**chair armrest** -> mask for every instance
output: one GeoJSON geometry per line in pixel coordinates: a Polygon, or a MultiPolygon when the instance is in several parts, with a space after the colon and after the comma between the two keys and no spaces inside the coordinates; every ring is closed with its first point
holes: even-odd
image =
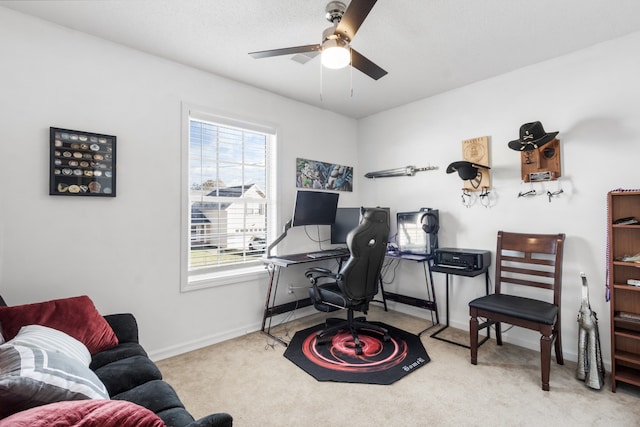
{"type": "Polygon", "coordinates": [[[139,343],[138,328],[137,322],[133,314],[128,313],[105,315],[104,317],[111,327],[118,338],[119,343],[139,343]]]}
{"type": "Polygon", "coordinates": [[[322,285],[323,283],[338,282],[342,280],[342,276],[340,273],[336,273],[331,270],[325,268],[317,267],[313,267],[306,270],[305,275],[309,280],[312,287],[312,291],[310,288],[310,295],[312,300],[317,309],[317,304],[322,303],[321,289],[320,291],[319,285],[322,285]],[[320,284],[319,279],[329,279],[320,284]]]}
{"type": "Polygon", "coordinates": [[[225,413],[216,413],[204,417],[197,420],[187,425],[186,427],[232,427],[232,423],[233,419],[229,414],[225,413]]]}
{"type": "Polygon", "coordinates": [[[331,270],[329,269],[318,267],[312,267],[305,271],[305,275],[314,285],[318,278],[326,278],[337,279],[339,275],[331,270]]]}

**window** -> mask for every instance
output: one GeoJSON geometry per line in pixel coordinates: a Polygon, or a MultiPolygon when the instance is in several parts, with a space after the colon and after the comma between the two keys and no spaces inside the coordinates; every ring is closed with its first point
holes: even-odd
{"type": "Polygon", "coordinates": [[[266,247],[270,208],[270,152],[275,139],[275,131],[262,126],[207,114],[187,107],[184,115],[186,127],[183,131],[183,209],[182,290],[188,290],[247,280],[246,275],[264,271],[261,259],[266,247]]]}

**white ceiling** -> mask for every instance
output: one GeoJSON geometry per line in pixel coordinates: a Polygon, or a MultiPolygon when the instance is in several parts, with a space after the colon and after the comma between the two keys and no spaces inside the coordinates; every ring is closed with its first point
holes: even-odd
{"type": "Polygon", "coordinates": [[[321,70],[319,56],[302,65],[288,56],[253,60],[247,52],[319,43],[323,30],[330,25],[324,18],[327,0],[65,0],[21,1],[0,1],[0,5],[80,31],[345,115],[358,118],[440,93],[640,30],[640,0],[379,0],[351,42],[354,48],[387,71],[387,75],[376,82],[357,70],[321,70]]]}

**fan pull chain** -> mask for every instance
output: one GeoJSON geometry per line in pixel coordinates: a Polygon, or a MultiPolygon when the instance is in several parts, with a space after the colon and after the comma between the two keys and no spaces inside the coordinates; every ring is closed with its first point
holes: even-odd
{"type": "Polygon", "coordinates": [[[323,102],[323,67],[321,63],[320,66],[320,101],[323,102]]]}
{"type": "Polygon", "coordinates": [[[352,99],[353,95],[353,74],[352,55],[352,50],[350,46],[349,45],[350,63],[349,61],[350,75],[350,96],[352,99]]]}

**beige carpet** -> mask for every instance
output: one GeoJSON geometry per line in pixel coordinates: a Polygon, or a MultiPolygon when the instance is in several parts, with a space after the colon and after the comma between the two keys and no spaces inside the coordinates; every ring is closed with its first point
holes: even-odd
{"type": "MultiPolygon", "coordinates": [[[[422,340],[432,361],[392,385],[372,385],[319,382],[284,357],[284,347],[258,332],[158,362],[165,379],[174,386],[189,411],[197,418],[213,412],[228,411],[234,418],[234,426],[339,426],[352,427],[362,425],[405,426],[640,426],[640,388],[620,384],[612,394],[608,377],[603,390],[592,390],[575,378],[575,363],[566,361],[563,367],[552,361],[550,392],[542,392],[540,385],[539,353],[507,344],[498,349],[493,339],[479,349],[479,365],[470,365],[468,349],[430,338],[430,331],[422,335],[422,340]]],[[[395,312],[385,312],[375,306],[369,314],[368,319],[382,321],[415,334],[429,325],[429,321],[395,312]]],[[[281,326],[276,329],[277,336],[292,336],[296,331],[321,322],[324,317],[316,314],[281,326]]],[[[450,328],[439,336],[464,342],[468,340],[467,333],[450,328]]],[[[565,339],[564,346],[578,345],[565,339]]]]}

